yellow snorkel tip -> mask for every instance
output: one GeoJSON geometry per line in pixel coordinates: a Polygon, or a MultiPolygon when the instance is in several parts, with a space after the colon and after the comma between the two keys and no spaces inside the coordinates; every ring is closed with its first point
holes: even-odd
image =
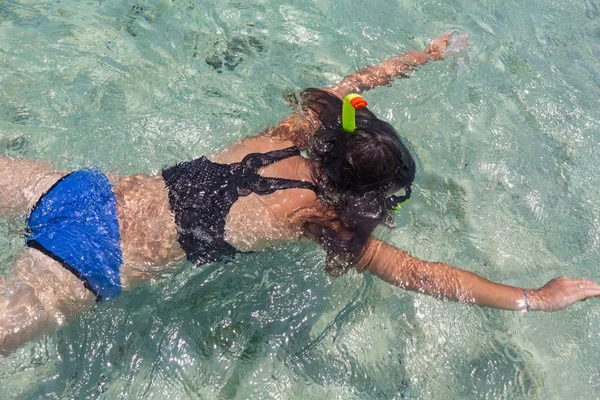
{"type": "Polygon", "coordinates": [[[400,212],[401,210],[401,206],[409,201],[407,199],[403,201],[398,203],[393,207],[391,208],[391,212],[394,214],[396,214],[400,212]]]}
{"type": "Polygon", "coordinates": [[[392,208],[391,211],[394,214],[399,213],[401,210],[401,206],[402,205],[398,204],[392,208]]]}
{"type": "Polygon", "coordinates": [[[355,110],[364,107],[368,105],[367,101],[361,96],[357,94],[348,94],[344,99],[342,109],[342,129],[346,132],[351,133],[355,131],[356,127],[355,114],[355,110]]]}

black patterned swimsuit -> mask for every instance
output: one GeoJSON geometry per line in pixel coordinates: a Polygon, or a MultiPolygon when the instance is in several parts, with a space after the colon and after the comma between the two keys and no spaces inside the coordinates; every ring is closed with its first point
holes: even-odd
{"type": "Polygon", "coordinates": [[[294,147],[263,153],[248,154],[240,163],[224,164],[214,163],[204,157],[191,161],[181,163],[163,170],[162,175],[169,191],[169,203],[174,214],[179,236],[178,241],[185,252],[188,260],[199,265],[217,261],[225,256],[234,256],[238,251],[224,239],[224,234],[226,218],[234,202],[241,196],[246,196],[252,193],[264,195],[283,189],[298,188],[317,190],[312,183],[300,180],[265,177],[258,175],[258,169],[287,158],[300,155],[299,149],[294,147]]]}

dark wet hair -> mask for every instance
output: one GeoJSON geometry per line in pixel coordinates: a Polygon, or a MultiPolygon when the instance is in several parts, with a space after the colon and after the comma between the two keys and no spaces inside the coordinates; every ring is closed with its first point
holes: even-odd
{"type": "Polygon", "coordinates": [[[321,122],[321,126],[309,143],[308,153],[311,160],[316,161],[313,173],[320,197],[326,205],[326,209],[306,221],[304,227],[305,234],[319,242],[328,253],[326,271],[333,276],[342,275],[358,260],[368,239],[376,226],[388,218],[390,208],[410,197],[410,188],[415,176],[415,163],[407,148],[391,125],[379,119],[365,107],[356,111],[356,130],[352,133],[343,132],[341,125],[342,100],[330,93],[319,89],[305,89],[300,95],[303,109],[316,114],[321,122]],[[405,188],[405,195],[388,197],[389,192],[405,188]]]}

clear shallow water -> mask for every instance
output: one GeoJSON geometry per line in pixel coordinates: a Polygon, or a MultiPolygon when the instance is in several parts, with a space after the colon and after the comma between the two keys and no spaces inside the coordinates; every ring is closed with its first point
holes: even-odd
{"type": "MultiPolygon", "coordinates": [[[[157,172],[163,166],[221,149],[225,144],[275,123],[290,110],[282,95],[302,88],[329,85],[355,69],[409,49],[422,49],[430,38],[450,29],[468,33],[473,44],[468,55],[427,66],[412,77],[368,93],[371,109],[392,123],[408,139],[419,164],[413,199],[397,219],[398,229],[380,232],[380,236],[422,258],[444,261],[509,284],[536,287],[561,274],[599,279],[600,177],[597,170],[600,135],[598,105],[600,78],[600,4],[594,2],[404,1],[345,2],[319,1],[295,4],[278,1],[23,2],[0,1],[0,154],[51,160],[57,168],[72,169],[87,166],[133,172],[157,172]]],[[[291,245],[199,270],[186,265],[174,277],[138,288],[80,318],[54,335],[29,344],[0,362],[0,398],[435,398],[599,398],[600,394],[598,301],[592,300],[558,313],[521,315],[442,302],[389,287],[366,274],[329,279],[322,270],[323,254],[311,245],[291,245]]],[[[21,249],[22,219],[0,220],[0,267],[6,276],[21,249]]]]}

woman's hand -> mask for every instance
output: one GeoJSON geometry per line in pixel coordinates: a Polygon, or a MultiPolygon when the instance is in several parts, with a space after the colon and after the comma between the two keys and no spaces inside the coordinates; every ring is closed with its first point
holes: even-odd
{"type": "Polygon", "coordinates": [[[433,39],[431,42],[423,52],[429,56],[432,60],[437,61],[443,59],[448,55],[459,53],[464,50],[469,46],[467,34],[458,35],[451,32],[447,32],[433,39]]]}
{"type": "Polygon", "coordinates": [[[600,297],[600,284],[585,278],[577,279],[566,277],[560,277],[550,281],[544,286],[536,290],[527,290],[527,294],[530,302],[530,310],[534,311],[555,311],[563,309],[570,306],[578,301],[584,300],[590,297],[600,297]]]}

